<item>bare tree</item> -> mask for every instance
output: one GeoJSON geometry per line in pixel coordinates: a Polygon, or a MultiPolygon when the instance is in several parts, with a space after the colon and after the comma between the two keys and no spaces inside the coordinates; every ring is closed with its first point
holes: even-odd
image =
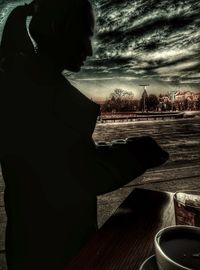
{"type": "Polygon", "coordinates": [[[133,98],[134,96],[134,95],[132,91],[127,91],[122,89],[116,88],[110,95],[111,99],[113,97],[117,99],[118,98],[133,98]]]}
{"type": "Polygon", "coordinates": [[[133,92],[117,88],[118,89],[114,89],[114,91],[110,94],[110,98],[104,103],[102,107],[102,111],[107,112],[115,112],[130,111],[134,110],[134,106],[135,104],[133,99],[134,95],[133,92]]]}

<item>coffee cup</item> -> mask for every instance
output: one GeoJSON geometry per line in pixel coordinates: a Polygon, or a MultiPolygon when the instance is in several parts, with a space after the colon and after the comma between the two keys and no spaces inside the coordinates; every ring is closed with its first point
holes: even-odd
{"type": "Polygon", "coordinates": [[[157,265],[159,270],[200,270],[200,227],[181,225],[176,226],[171,226],[160,230],[156,235],[154,239],[155,252],[156,256],[157,265]]]}

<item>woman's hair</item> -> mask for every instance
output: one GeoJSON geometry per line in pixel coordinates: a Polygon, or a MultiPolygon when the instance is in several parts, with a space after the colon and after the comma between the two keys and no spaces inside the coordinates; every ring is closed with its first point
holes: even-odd
{"type": "Polygon", "coordinates": [[[27,17],[32,15],[34,10],[34,1],[28,5],[26,4],[22,6],[18,6],[13,9],[9,15],[7,19],[3,30],[0,47],[0,71],[6,71],[10,66],[10,61],[12,62],[15,56],[20,55],[29,55],[34,54],[34,46],[30,38],[27,30],[26,23],[27,17]]]}
{"type": "Polygon", "coordinates": [[[27,17],[32,13],[31,9],[32,9],[31,5],[26,5],[26,4],[23,6],[18,6],[12,10],[7,19],[4,27],[0,46],[0,58],[5,57],[10,55],[14,55],[18,53],[26,54],[34,51],[34,48],[28,34],[26,26],[26,21],[27,17]]]}

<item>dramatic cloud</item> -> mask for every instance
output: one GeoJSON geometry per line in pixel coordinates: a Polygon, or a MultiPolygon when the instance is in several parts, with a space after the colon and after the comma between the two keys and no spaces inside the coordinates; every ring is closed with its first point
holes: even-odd
{"type": "MultiPolygon", "coordinates": [[[[173,89],[175,86],[184,89],[200,91],[200,19],[199,15],[200,9],[200,2],[197,0],[163,0],[159,1],[155,0],[91,0],[94,7],[96,18],[96,33],[93,40],[94,55],[87,61],[79,74],[76,74],[70,77],[85,92],[90,96],[90,90],[93,86],[93,95],[101,96],[109,95],[110,91],[117,85],[127,89],[133,89],[136,93],[140,88],[137,86],[142,82],[146,82],[155,88],[150,88],[155,92],[173,89]]],[[[0,27],[2,26],[9,10],[17,3],[22,3],[23,1],[14,2],[0,0],[0,27]]]]}

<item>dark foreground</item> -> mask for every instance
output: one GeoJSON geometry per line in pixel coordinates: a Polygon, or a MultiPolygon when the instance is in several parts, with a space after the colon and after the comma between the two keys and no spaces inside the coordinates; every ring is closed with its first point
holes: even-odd
{"type": "MultiPolygon", "coordinates": [[[[110,141],[114,139],[123,138],[130,136],[134,136],[149,135],[156,139],[170,154],[170,158],[168,162],[162,166],[148,171],[142,176],[131,182],[126,186],[114,192],[103,195],[98,198],[98,215],[99,227],[103,224],[121,203],[136,186],[140,186],[151,189],[155,189],[174,192],[179,189],[200,189],[200,120],[199,116],[194,118],[174,120],[137,122],[125,123],[116,123],[98,124],[94,134],[94,139],[97,141],[110,141]]],[[[2,175],[0,175],[0,270],[6,270],[4,251],[4,239],[6,219],[3,202],[3,193],[4,187],[2,175]]]]}

